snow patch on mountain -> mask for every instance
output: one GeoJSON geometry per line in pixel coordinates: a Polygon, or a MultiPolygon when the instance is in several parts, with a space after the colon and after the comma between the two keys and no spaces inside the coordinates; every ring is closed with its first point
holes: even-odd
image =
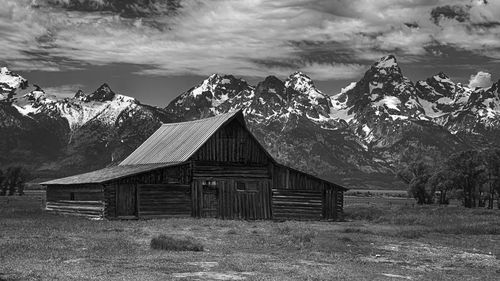
{"type": "Polygon", "coordinates": [[[384,106],[384,105],[388,108],[393,109],[398,111],[402,111],[400,109],[401,101],[400,99],[394,96],[385,96],[380,100],[372,104],[374,105],[371,106],[375,107],[384,106]]]}

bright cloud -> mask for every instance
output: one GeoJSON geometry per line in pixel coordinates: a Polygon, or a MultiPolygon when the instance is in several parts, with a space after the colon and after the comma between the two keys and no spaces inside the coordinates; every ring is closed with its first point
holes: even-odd
{"type": "Polygon", "coordinates": [[[104,65],[116,63],[128,63],[143,66],[141,73],[159,75],[181,75],[185,74],[206,75],[214,72],[231,73],[236,75],[261,77],[271,74],[286,76],[297,69],[318,80],[358,78],[369,63],[389,53],[414,60],[439,54],[439,46],[450,47],[493,59],[500,59],[500,1],[496,1],[442,0],[405,1],[391,0],[342,0],[338,1],[320,0],[302,0],[280,1],[271,0],[155,1],[130,1],[106,0],[0,0],[0,49],[2,53],[0,61],[17,70],[34,70],[57,71],[79,68],[89,65],[104,65]]]}
{"type": "Polygon", "coordinates": [[[493,82],[492,81],[492,77],[490,73],[479,71],[476,75],[471,75],[469,83],[469,88],[474,89],[477,87],[486,88],[491,86],[493,82]]]}

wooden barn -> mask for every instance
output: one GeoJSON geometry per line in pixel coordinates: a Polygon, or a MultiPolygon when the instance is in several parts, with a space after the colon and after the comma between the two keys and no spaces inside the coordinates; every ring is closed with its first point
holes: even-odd
{"type": "Polygon", "coordinates": [[[46,210],[59,213],[108,218],[151,218],[180,216],[209,217],[227,219],[285,219],[336,220],[342,218],[344,187],[277,163],[248,130],[241,110],[209,118],[188,122],[164,124],[136,150],[118,165],[87,173],[54,180],[43,183],[47,189],[46,210]]]}

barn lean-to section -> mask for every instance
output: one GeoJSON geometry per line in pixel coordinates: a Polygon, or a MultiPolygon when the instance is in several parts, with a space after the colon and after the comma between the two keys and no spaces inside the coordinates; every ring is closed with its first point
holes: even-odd
{"type": "Polygon", "coordinates": [[[226,219],[280,219],[335,220],[342,218],[343,193],[345,188],[314,176],[277,163],[247,129],[241,110],[219,116],[182,123],[165,124],[119,165],[88,173],[51,181],[44,183],[47,187],[47,210],[60,213],[110,218],[134,218],[183,217],[212,217],[226,219]]]}

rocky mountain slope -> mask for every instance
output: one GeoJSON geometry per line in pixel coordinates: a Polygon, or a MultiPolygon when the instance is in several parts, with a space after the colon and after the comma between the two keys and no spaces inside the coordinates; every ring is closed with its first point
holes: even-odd
{"type": "Polygon", "coordinates": [[[142,104],[134,98],[114,93],[106,83],[92,93],[86,94],[80,90],[71,98],[58,99],[37,86],[28,86],[26,81],[22,90],[28,93],[21,95],[13,95],[8,99],[0,101],[0,155],[0,168],[12,165],[25,165],[35,170],[40,174],[48,176],[75,173],[100,168],[120,160],[129,154],[163,122],[167,121],[164,111],[158,108],[142,104]]]}
{"type": "Polygon", "coordinates": [[[36,86],[30,86],[24,78],[3,68],[0,74],[0,134],[5,137],[0,138],[0,167],[14,163],[30,165],[40,173],[51,174],[68,174],[99,168],[119,161],[134,149],[163,122],[172,122],[202,118],[242,108],[250,128],[262,144],[281,162],[352,187],[375,187],[392,188],[400,185],[394,175],[399,166],[418,157],[424,157],[430,161],[437,161],[455,152],[469,148],[500,145],[500,104],[499,81],[487,89],[471,89],[453,81],[442,72],[415,84],[402,74],[395,57],[387,56],[372,65],[360,81],[351,83],[338,94],[328,95],[318,90],[311,79],[304,73],[296,72],[283,81],[271,75],[255,86],[231,75],[214,74],[176,98],[165,109],[144,105],[133,98],[114,93],[106,83],[88,95],[79,90],[73,98],[58,99],[36,86]]]}

